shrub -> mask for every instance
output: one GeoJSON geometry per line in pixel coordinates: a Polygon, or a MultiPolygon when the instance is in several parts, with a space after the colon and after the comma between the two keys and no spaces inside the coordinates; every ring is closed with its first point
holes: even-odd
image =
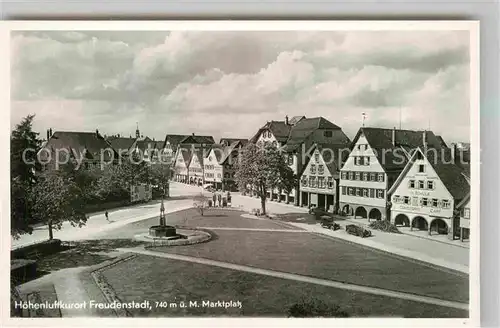
{"type": "Polygon", "coordinates": [[[370,222],[369,227],[373,229],[382,231],[386,232],[395,233],[401,233],[396,226],[392,224],[388,221],[384,220],[380,220],[378,221],[370,222]]]}
{"type": "Polygon", "coordinates": [[[299,302],[292,305],[288,310],[288,317],[341,317],[345,318],[350,316],[347,312],[341,310],[339,305],[333,304],[328,304],[320,300],[314,299],[309,300],[302,300],[299,302]]]}

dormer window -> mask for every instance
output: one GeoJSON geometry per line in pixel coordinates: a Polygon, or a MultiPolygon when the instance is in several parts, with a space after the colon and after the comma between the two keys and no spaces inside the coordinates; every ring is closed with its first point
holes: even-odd
{"type": "Polygon", "coordinates": [[[324,131],[324,136],[328,138],[332,137],[333,134],[332,131],[324,131]]]}
{"type": "Polygon", "coordinates": [[[423,164],[419,164],[418,167],[418,172],[421,173],[425,173],[425,165],[423,164]]]}

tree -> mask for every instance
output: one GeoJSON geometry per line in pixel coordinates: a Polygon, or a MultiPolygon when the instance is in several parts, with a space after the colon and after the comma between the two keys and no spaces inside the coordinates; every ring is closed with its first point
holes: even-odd
{"type": "Polygon", "coordinates": [[[31,191],[36,183],[36,172],[42,167],[37,159],[37,153],[41,147],[41,142],[38,138],[38,134],[31,129],[35,115],[28,115],[16,126],[11,135],[11,152],[10,156],[11,164],[11,234],[14,238],[18,238],[20,234],[27,233],[31,233],[32,205],[29,201],[29,195],[31,191]]]}
{"type": "Polygon", "coordinates": [[[271,145],[267,145],[260,147],[250,142],[243,148],[236,166],[236,171],[235,178],[240,190],[246,190],[250,189],[255,190],[261,201],[261,208],[262,214],[266,214],[266,197],[267,190],[276,188],[291,192],[296,182],[296,177],[291,169],[287,164],[284,157],[277,148],[271,145]]]}
{"type": "Polygon", "coordinates": [[[162,197],[168,196],[169,181],[171,174],[171,170],[169,165],[156,163],[157,164],[152,164],[149,168],[150,172],[149,173],[150,178],[152,183],[160,190],[162,197]]]}
{"type": "Polygon", "coordinates": [[[68,221],[74,226],[84,226],[87,220],[84,209],[85,202],[83,199],[82,189],[75,183],[75,177],[59,171],[47,171],[40,175],[38,181],[33,190],[30,196],[33,204],[33,215],[41,221],[48,225],[49,233],[49,239],[53,240],[53,229],[59,230],[62,226],[63,222],[68,221]]]}

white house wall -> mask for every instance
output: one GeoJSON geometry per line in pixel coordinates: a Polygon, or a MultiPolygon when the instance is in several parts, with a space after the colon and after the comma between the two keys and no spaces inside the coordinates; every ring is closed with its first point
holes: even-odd
{"type": "Polygon", "coordinates": [[[336,183],[334,179],[334,175],[332,175],[327,166],[319,151],[315,150],[301,177],[300,178],[300,190],[304,192],[308,192],[334,195],[335,191],[336,183]],[[315,183],[319,183],[318,178],[324,178],[325,184],[325,188],[313,187],[310,186],[310,177],[315,177],[317,182],[315,183]],[[328,178],[331,178],[333,184],[331,189],[328,188],[328,178]],[[312,165],[316,166],[315,167],[315,173],[312,173],[311,170],[312,165]],[[323,167],[323,172],[320,174],[319,170],[320,165],[323,167]],[[306,177],[307,185],[303,185],[303,179],[306,177]],[[316,161],[316,155],[318,156],[316,161]]]}
{"type": "MultiPolygon", "coordinates": [[[[387,175],[376,157],[374,152],[363,135],[361,135],[358,140],[341,170],[341,174],[339,186],[340,202],[354,204],[371,206],[376,207],[386,207],[387,181],[387,175]],[[384,190],[383,198],[377,198],[376,194],[374,198],[368,197],[363,197],[348,195],[348,188],[357,188],[366,188],[380,190],[384,190]],[[347,180],[342,178],[342,172],[346,172],[349,178],[349,172],[360,172],[360,179],[364,178],[361,173],[365,172],[369,174],[375,173],[377,177],[377,181],[347,180]],[[369,165],[355,165],[355,156],[364,156],[369,158],[369,165]],[[378,174],[383,174],[383,182],[378,182],[378,174]],[[342,192],[342,186],[347,188],[346,196],[342,192]],[[363,145],[363,149],[359,149],[359,145],[363,145]],[[366,144],[366,150],[364,148],[366,144]]],[[[354,177],[355,179],[355,173],[353,173],[354,177]]]]}
{"type": "Polygon", "coordinates": [[[410,220],[417,215],[432,217],[452,218],[453,214],[454,202],[453,198],[427,159],[423,158],[415,161],[391,196],[392,207],[391,208],[393,218],[400,213],[406,213],[410,220]],[[404,196],[409,197],[410,204],[405,204],[395,199],[397,196],[400,200],[404,196]],[[432,207],[432,199],[438,199],[438,207],[432,207]],[[427,198],[427,206],[421,205],[421,198],[427,198]],[[424,165],[425,171],[422,173],[418,172],[419,165],[424,165]],[[443,208],[443,200],[447,200],[449,204],[447,208],[443,208]],[[415,181],[415,188],[410,188],[410,180],[415,181]],[[433,182],[433,189],[428,189],[428,182],[433,182]],[[419,189],[419,181],[423,181],[424,188],[419,189]]]}
{"type": "Polygon", "coordinates": [[[205,181],[210,182],[222,182],[223,172],[223,168],[218,162],[213,149],[209,152],[209,154],[205,159],[205,181]]]}

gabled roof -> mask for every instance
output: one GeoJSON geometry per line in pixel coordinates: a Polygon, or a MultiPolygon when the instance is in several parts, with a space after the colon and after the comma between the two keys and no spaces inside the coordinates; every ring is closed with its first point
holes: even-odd
{"type": "MultiPolygon", "coordinates": [[[[102,150],[106,161],[110,160],[111,154],[105,149],[111,149],[113,152],[113,156],[117,157],[116,151],[106,139],[96,131],[97,132],[84,132],[62,131],[55,131],[44,147],[54,152],[57,149],[65,149],[72,153],[73,156],[78,156],[79,159],[82,154],[85,154],[85,158],[90,159],[100,159],[102,150]]],[[[46,152],[41,152],[41,156],[46,155],[46,152]]]]}
{"type": "Polygon", "coordinates": [[[119,152],[122,151],[129,150],[136,140],[135,138],[127,137],[120,137],[112,136],[107,138],[107,140],[112,146],[115,150],[119,152]]]}
{"type": "MultiPolygon", "coordinates": [[[[303,122],[310,119],[304,119],[291,129],[290,135],[283,150],[289,152],[295,151],[303,144],[307,147],[309,147],[316,143],[330,144],[335,145],[341,145],[348,148],[351,141],[347,135],[338,127],[334,129],[327,128],[333,133],[331,137],[320,136],[314,135],[314,132],[321,129],[314,126],[320,126],[307,122],[304,125],[303,122]]],[[[322,126],[330,125],[326,123],[322,126]]],[[[336,126],[332,122],[332,126],[336,126]]]]}
{"type": "Polygon", "coordinates": [[[300,120],[307,118],[304,116],[294,116],[289,120],[289,124],[293,126],[293,125],[297,124],[300,120]]]}
{"type": "MultiPolygon", "coordinates": [[[[224,157],[224,146],[220,144],[212,144],[210,150],[214,150],[214,154],[219,165],[224,157]]],[[[210,151],[207,153],[207,157],[210,153],[210,151]]]]}
{"type": "Polygon", "coordinates": [[[187,137],[189,136],[187,135],[168,134],[167,134],[165,138],[164,145],[166,145],[168,141],[172,146],[172,149],[176,149],[178,144],[180,144],[181,141],[187,137]]]}
{"type": "Polygon", "coordinates": [[[192,155],[193,154],[191,150],[190,149],[186,149],[182,148],[183,149],[179,149],[178,156],[182,156],[183,160],[186,165],[186,167],[188,167],[190,163],[192,155]]]}
{"type": "Polygon", "coordinates": [[[470,184],[464,173],[464,171],[460,166],[456,165],[452,158],[452,154],[450,150],[445,148],[437,151],[434,149],[428,149],[425,153],[419,146],[413,153],[398,178],[390,189],[389,194],[394,192],[416,160],[417,154],[422,154],[427,160],[433,168],[440,179],[455,200],[459,202],[467,196],[470,192],[470,184]]]}
{"type": "Polygon", "coordinates": [[[441,147],[445,147],[446,149],[448,147],[444,140],[440,135],[436,135],[436,137],[441,144],[441,147]]]}
{"type": "Polygon", "coordinates": [[[241,142],[243,146],[247,144],[248,143],[248,139],[232,138],[221,138],[219,142],[219,144],[227,143],[230,144],[234,142],[239,141],[241,142]]]}
{"type": "Polygon", "coordinates": [[[424,148],[424,132],[426,137],[427,148],[442,149],[441,143],[437,138],[432,131],[420,131],[393,129],[364,127],[360,128],[351,145],[351,150],[357,142],[360,136],[364,135],[369,145],[376,153],[378,161],[385,171],[396,170],[402,170],[405,166],[408,160],[405,154],[410,154],[411,150],[419,147],[424,148]],[[393,132],[395,132],[395,145],[392,140],[393,132]]]}
{"type": "Polygon", "coordinates": [[[230,157],[230,155],[234,153],[240,146],[242,147],[244,146],[242,142],[240,141],[235,141],[228,146],[224,148],[224,152],[225,156],[224,157],[221,161],[220,164],[225,164],[230,157]]]}
{"type": "Polygon", "coordinates": [[[287,139],[290,132],[291,126],[286,124],[284,121],[269,121],[271,122],[267,122],[263,127],[262,126],[256,134],[251,140],[251,142],[256,142],[261,133],[266,130],[270,130],[278,142],[286,142],[287,139]]]}
{"type": "Polygon", "coordinates": [[[214,144],[215,142],[214,138],[211,136],[199,136],[194,134],[186,136],[184,139],[183,138],[180,142],[180,144],[214,144]]]}
{"type": "Polygon", "coordinates": [[[305,165],[303,165],[302,170],[299,174],[301,177],[308,164],[311,159],[313,154],[316,149],[320,150],[325,164],[331,175],[337,175],[343,163],[348,159],[349,153],[341,151],[345,149],[345,145],[322,144],[316,143],[311,147],[306,160],[305,165]]]}

